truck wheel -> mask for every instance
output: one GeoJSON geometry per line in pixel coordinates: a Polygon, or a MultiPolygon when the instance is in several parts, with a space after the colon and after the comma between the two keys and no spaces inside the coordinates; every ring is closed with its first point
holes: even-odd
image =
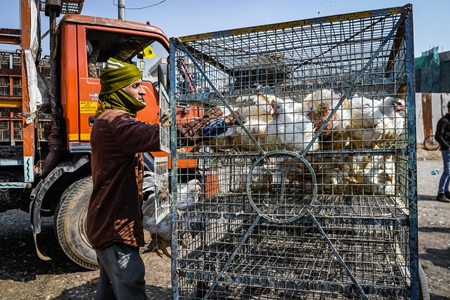
{"type": "Polygon", "coordinates": [[[92,179],[90,176],[81,179],[75,182],[68,187],[62,195],[55,214],[55,232],[59,243],[65,254],[75,263],[87,269],[94,270],[98,269],[98,264],[95,250],[91,247],[86,234],[86,221],[87,211],[92,190],[92,179]]]}

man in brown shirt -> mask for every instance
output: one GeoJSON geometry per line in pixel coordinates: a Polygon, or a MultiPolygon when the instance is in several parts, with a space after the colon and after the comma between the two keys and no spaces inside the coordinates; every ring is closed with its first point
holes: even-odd
{"type": "Polygon", "coordinates": [[[135,114],[146,106],[143,98],[145,92],[142,86],[141,72],[135,65],[110,59],[106,68],[102,70],[100,78],[101,88],[100,96],[101,104],[97,110],[96,117],[91,134],[91,161],[93,185],[93,190],[87,215],[87,233],[89,240],[96,252],[100,268],[100,276],[95,299],[147,299],[145,292],[145,267],[139,252],[139,247],[144,246],[144,242],[142,222],[142,212],[143,152],[159,150],[159,126],[137,120],[135,114]]]}

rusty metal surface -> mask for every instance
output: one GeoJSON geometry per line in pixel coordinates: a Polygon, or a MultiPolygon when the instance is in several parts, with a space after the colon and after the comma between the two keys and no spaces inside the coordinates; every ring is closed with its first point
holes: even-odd
{"type": "Polygon", "coordinates": [[[21,41],[21,31],[22,30],[18,29],[0,28],[0,44],[8,44],[19,45],[21,41]]]}
{"type": "Polygon", "coordinates": [[[431,94],[426,93],[428,94],[422,94],[422,103],[423,123],[423,129],[424,135],[425,137],[433,134],[433,130],[432,103],[432,99],[431,94]]]}
{"type": "Polygon", "coordinates": [[[165,37],[165,33],[158,27],[137,22],[120,20],[108,18],[97,17],[82,15],[75,15],[67,15],[62,18],[61,23],[66,22],[71,22],[81,24],[102,26],[109,27],[113,27],[121,29],[131,29],[137,31],[153,33],[160,35],[165,37]]]}
{"type": "Polygon", "coordinates": [[[8,35],[2,34],[0,34],[0,44],[4,44],[19,45],[21,41],[20,37],[8,35]]]}

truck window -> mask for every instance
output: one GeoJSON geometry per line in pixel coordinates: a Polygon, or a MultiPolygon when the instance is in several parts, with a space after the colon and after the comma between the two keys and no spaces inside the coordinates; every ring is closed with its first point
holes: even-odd
{"type": "Polygon", "coordinates": [[[116,32],[108,32],[92,30],[86,31],[86,48],[88,60],[88,73],[90,78],[99,78],[101,70],[109,58],[113,57],[119,60],[136,64],[143,72],[143,77],[147,79],[152,77],[150,73],[154,66],[167,58],[169,54],[166,48],[156,40],[148,36],[142,36],[127,34],[119,34],[116,32]]]}

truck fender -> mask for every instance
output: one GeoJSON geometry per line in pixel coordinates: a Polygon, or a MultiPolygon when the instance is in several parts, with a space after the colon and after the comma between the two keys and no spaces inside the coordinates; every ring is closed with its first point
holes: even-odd
{"type": "Polygon", "coordinates": [[[73,163],[68,161],[63,162],[57,165],[46,177],[41,180],[31,192],[30,197],[31,200],[30,205],[30,220],[33,234],[39,234],[41,231],[41,215],[40,213],[43,199],[47,192],[56,181],[59,177],[68,172],[73,172],[77,170],[84,165],[90,162],[90,161],[87,155],[80,157],[80,159],[73,163]]]}

